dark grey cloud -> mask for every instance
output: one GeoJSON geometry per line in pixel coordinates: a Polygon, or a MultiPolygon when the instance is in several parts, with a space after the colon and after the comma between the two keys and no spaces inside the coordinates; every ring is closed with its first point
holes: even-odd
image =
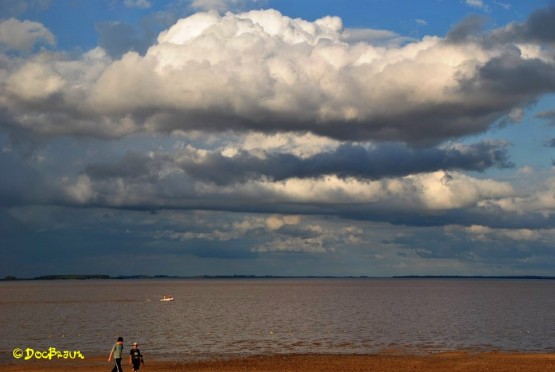
{"type": "Polygon", "coordinates": [[[157,172],[163,159],[155,159],[144,154],[136,152],[128,152],[119,160],[114,162],[110,162],[99,164],[94,164],[88,165],[83,172],[94,179],[101,180],[116,178],[139,180],[142,180],[148,182],[155,182],[159,179],[157,172]]]}
{"type": "Polygon", "coordinates": [[[52,195],[52,191],[49,186],[47,180],[33,167],[28,165],[28,163],[12,153],[0,153],[0,174],[3,174],[0,178],[0,207],[8,207],[14,205],[20,205],[28,203],[38,202],[49,199],[52,195]]]}
{"type": "MultiPolygon", "coordinates": [[[[521,215],[509,214],[492,206],[486,210],[463,204],[448,204],[445,210],[430,210],[419,200],[421,192],[418,182],[407,179],[397,181],[398,194],[388,195],[388,178],[445,170],[455,171],[434,178],[432,187],[439,187],[438,192],[450,193],[449,189],[468,183],[472,201],[497,196],[495,181],[485,192],[475,191],[474,180],[462,178],[455,170],[484,171],[492,167],[502,168],[511,166],[505,143],[482,142],[471,145],[456,145],[440,148],[411,148],[400,143],[382,144],[369,147],[346,144],[332,151],[323,152],[304,158],[290,154],[268,152],[261,158],[243,150],[231,158],[222,156],[219,150],[201,150],[202,156],[197,157],[197,150],[188,148],[172,153],[153,151],[148,154],[137,151],[115,151],[126,144],[114,144],[113,149],[108,146],[88,145],[58,141],[50,148],[44,148],[41,153],[45,160],[34,160],[31,153],[27,158],[15,151],[0,155],[0,171],[11,176],[0,179],[0,198],[5,206],[44,205],[72,206],[87,209],[99,207],[118,209],[151,211],[160,209],[177,210],[215,210],[236,213],[244,212],[324,215],[333,215],[355,220],[379,221],[416,226],[434,226],[451,224],[522,227],[542,228],[555,222],[533,211],[521,215]],[[363,198],[356,192],[340,191],[338,195],[326,185],[325,175],[364,180],[383,180],[372,186],[368,184],[369,189],[376,189],[363,198]],[[324,187],[324,193],[318,200],[312,200],[307,190],[299,190],[295,195],[272,190],[271,182],[286,180],[292,178],[310,178],[315,187],[324,187]],[[202,186],[213,182],[211,187],[202,186]]],[[[311,232],[284,227],[283,235],[300,238],[310,237],[311,232]]]]}
{"type": "Polygon", "coordinates": [[[541,211],[527,211],[523,213],[512,213],[505,210],[496,205],[476,206],[469,206],[462,208],[453,208],[448,210],[432,211],[415,210],[409,207],[401,208],[383,203],[377,203],[370,209],[357,206],[343,206],[336,211],[337,215],[348,219],[372,221],[385,221],[397,225],[401,225],[423,227],[457,225],[466,226],[478,225],[501,229],[526,229],[535,230],[552,228],[555,224],[555,215],[551,214],[547,215],[541,211]]]}
{"type": "Polygon", "coordinates": [[[512,36],[522,40],[531,41],[552,43],[555,42],[555,5],[534,11],[523,24],[516,24],[512,29],[512,36]]]}
{"type": "Polygon", "coordinates": [[[470,264],[478,264],[503,267],[508,270],[520,269],[522,261],[529,261],[525,270],[545,270],[555,263],[555,254],[552,243],[545,240],[525,240],[512,239],[504,234],[505,231],[487,230],[483,233],[479,231],[456,229],[426,229],[408,232],[392,239],[383,241],[384,245],[394,244],[414,253],[424,259],[449,259],[470,264]],[[541,261],[536,259],[542,257],[541,261]]]}
{"type": "Polygon", "coordinates": [[[512,110],[522,108],[534,103],[542,96],[555,91],[555,68],[553,64],[537,58],[523,58],[515,48],[510,48],[504,53],[497,57],[493,58],[483,65],[477,68],[474,76],[465,80],[460,81],[459,90],[466,98],[466,108],[461,106],[458,112],[466,116],[469,121],[473,119],[478,131],[494,123],[502,125],[508,121],[508,116],[512,110]]]}
{"type": "Polygon", "coordinates": [[[264,159],[244,151],[231,158],[215,152],[206,157],[202,163],[194,160],[180,162],[179,166],[192,177],[222,185],[262,178],[274,181],[280,181],[291,178],[316,178],[327,175],[336,175],[342,178],[350,177],[373,180],[388,177],[396,177],[419,173],[453,169],[458,170],[483,171],[492,167],[503,168],[512,167],[505,144],[488,142],[484,142],[473,145],[449,148],[412,149],[402,144],[380,144],[369,149],[363,146],[348,144],[343,145],[331,152],[323,152],[307,158],[301,158],[291,154],[276,154],[268,153],[264,159]]]}
{"type": "Polygon", "coordinates": [[[502,45],[510,45],[516,43],[532,43],[545,44],[549,45],[555,42],[554,30],[555,16],[555,6],[551,6],[534,11],[524,22],[516,23],[518,22],[511,23],[504,27],[492,31],[491,33],[483,34],[480,42],[486,47],[490,48],[502,45]]]}
{"type": "Polygon", "coordinates": [[[179,246],[178,242],[164,241],[156,242],[156,249],[153,253],[152,245],[155,240],[151,237],[159,226],[143,222],[148,219],[148,214],[143,212],[105,210],[92,208],[85,209],[50,206],[30,206],[22,208],[0,208],[0,253],[3,257],[0,261],[0,272],[4,274],[13,273],[19,276],[29,276],[55,274],[133,274],[149,272],[151,274],[165,273],[162,269],[153,272],[144,261],[146,256],[152,260],[156,257],[172,255],[179,246]]]}
{"type": "Polygon", "coordinates": [[[224,156],[218,151],[208,152],[201,160],[194,158],[177,156],[177,160],[168,154],[149,156],[135,152],[128,152],[119,160],[110,162],[90,164],[83,171],[92,179],[101,181],[116,178],[152,183],[159,181],[159,170],[166,165],[181,169],[193,179],[223,185],[259,180],[281,181],[292,178],[317,178],[329,175],[336,175],[340,178],[354,178],[375,180],[390,177],[406,176],[410,174],[448,170],[484,171],[490,168],[507,168],[515,166],[510,162],[506,144],[497,142],[482,142],[472,145],[447,148],[424,148],[412,149],[403,144],[395,143],[381,144],[368,148],[360,145],[344,144],[333,151],[319,153],[306,158],[286,153],[266,153],[264,158],[243,150],[232,157],[224,156]]]}
{"type": "Polygon", "coordinates": [[[296,238],[305,239],[315,238],[321,235],[321,232],[308,229],[303,225],[288,225],[287,224],[274,231],[279,234],[284,236],[296,238]]]}
{"type": "Polygon", "coordinates": [[[245,244],[245,240],[226,241],[225,244],[215,244],[212,242],[208,242],[201,240],[192,239],[187,244],[188,247],[181,248],[181,254],[185,253],[194,255],[194,256],[202,258],[217,259],[238,260],[253,259],[257,257],[258,253],[251,251],[249,246],[245,244]]]}
{"type": "Polygon", "coordinates": [[[492,94],[492,97],[499,96],[497,97],[516,102],[520,101],[525,102],[529,99],[535,98],[540,94],[550,92],[555,90],[555,69],[551,63],[547,63],[538,59],[524,59],[514,53],[508,53],[491,60],[479,69],[479,73],[471,83],[471,85],[492,94]]]}
{"type": "Polygon", "coordinates": [[[484,31],[484,27],[486,23],[487,19],[485,17],[477,15],[471,15],[458,24],[453,27],[449,31],[446,36],[446,41],[454,43],[459,43],[468,41],[468,39],[479,35],[484,31]]]}

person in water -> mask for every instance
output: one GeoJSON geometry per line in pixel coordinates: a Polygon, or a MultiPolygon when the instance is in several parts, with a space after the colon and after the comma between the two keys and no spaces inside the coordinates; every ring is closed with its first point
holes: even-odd
{"type": "Polygon", "coordinates": [[[123,338],[118,336],[117,340],[112,349],[109,356],[108,361],[109,362],[111,361],[113,356],[115,361],[115,365],[112,370],[112,372],[123,372],[123,370],[121,366],[122,355],[123,349],[123,338]]]}
{"type": "Polygon", "coordinates": [[[135,342],[132,344],[132,348],[130,351],[129,361],[130,363],[133,367],[133,372],[135,372],[139,371],[140,366],[141,362],[144,366],[144,361],[143,356],[138,348],[138,344],[139,343],[135,342]]]}

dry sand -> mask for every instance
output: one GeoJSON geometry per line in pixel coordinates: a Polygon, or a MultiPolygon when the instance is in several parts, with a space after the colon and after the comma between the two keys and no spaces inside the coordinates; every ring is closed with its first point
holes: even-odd
{"type": "MultiPolygon", "coordinates": [[[[451,372],[462,371],[474,372],[479,371],[505,372],[518,371],[534,372],[555,371],[555,354],[485,353],[452,352],[426,355],[405,355],[393,353],[387,353],[372,355],[290,355],[259,356],[231,359],[196,362],[174,362],[159,360],[147,360],[145,366],[141,366],[140,372],[199,371],[301,371],[305,372],[316,371],[423,371],[447,371],[451,372]]],[[[106,357],[86,357],[85,360],[73,361],[68,360],[34,361],[13,360],[8,364],[0,365],[0,370],[5,372],[74,371],[110,371],[113,365],[112,361],[107,363],[106,357]]],[[[123,366],[125,372],[131,372],[132,368],[126,362],[123,366]]]]}

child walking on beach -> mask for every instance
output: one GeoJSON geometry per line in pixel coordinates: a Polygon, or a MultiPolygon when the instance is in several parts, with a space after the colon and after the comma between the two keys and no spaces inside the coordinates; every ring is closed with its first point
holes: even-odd
{"type": "Polygon", "coordinates": [[[133,368],[133,372],[135,372],[139,371],[140,366],[141,362],[144,366],[144,363],[143,356],[138,348],[138,344],[139,343],[135,342],[132,344],[132,348],[130,351],[129,361],[131,365],[132,364],[133,368]]]}
{"type": "Polygon", "coordinates": [[[122,337],[118,337],[116,342],[113,347],[110,353],[108,360],[109,363],[113,357],[115,361],[115,365],[112,370],[112,372],[123,372],[123,370],[121,366],[121,362],[123,349],[123,339],[122,337]]]}

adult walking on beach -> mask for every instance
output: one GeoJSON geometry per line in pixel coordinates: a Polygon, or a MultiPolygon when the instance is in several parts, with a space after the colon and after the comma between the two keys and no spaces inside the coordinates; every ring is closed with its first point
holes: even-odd
{"type": "Polygon", "coordinates": [[[123,339],[122,337],[118,337],[116,342],[113,347],[110,353],[108,360],[109,363],[113,357],[115,361],[115,365],[112,370],[112,372],[123,372],[123,370],[121,366],[121,362],[123,349],[123,339]]]}
{"type": "Polygon", "coordinates": [[[132,349],[130,351],[129,362],[133,367],[133,372],[135,372],[139,371],[140,366],[141,362],[144,366],[144,361],[143,356],[140,351],[138,347],[138,343],[134,342],[132,345],[132,349]]]}

